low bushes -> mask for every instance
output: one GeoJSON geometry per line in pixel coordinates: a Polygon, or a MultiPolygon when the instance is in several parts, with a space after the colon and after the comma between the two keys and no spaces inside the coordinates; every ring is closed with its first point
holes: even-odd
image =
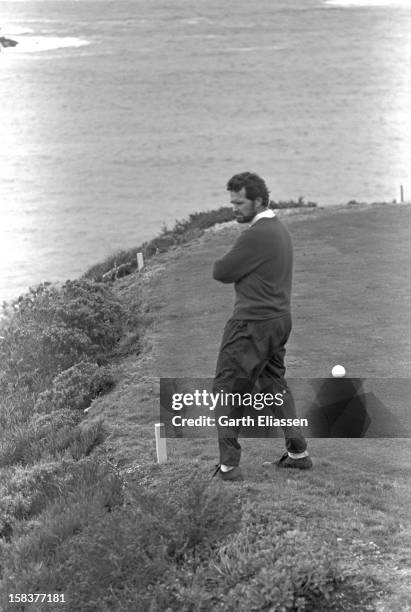
{"type": "Polygon", "coordinates": [[[114,385],[114,378],[108,367],[100,367],[93,363],[82,361],[57,375],[54,379],[50,388],[40,394],[37,400],[34,408],[37,413],[48,413],[52,411],[64,409],[79,410],[84,410],[89,406],[92,400],[112,389],[114,385]]]}
{"type": "Polygon", "coordinates": [[[276,531],[275,524],[269,525],[259,530],[255,528],[241,532],[219,551],[215,568],[227,590],[222,597],[226,610],[250,612],[268,609],[273,611],[290,610],[301,611],[309,609],[317,610],[331,599],[333,592],[337,590],[341,575],[334,556],[326,545],[311,537],[308,533],[298,530],[291,530],[281,534],[276,531]]]}
{"type": "Polygon", "coordinates": [[[313,208],[317,207],[317,203],[309,201],[307,202],[304,201],[304,197],[300,196],[297,200],[274,201],[270,201],[269,208],[274,209],[279,209],[298,208],[302,207],[307,208],[313,208]]]}
{"type": "Polygon", "coordinates": [[[55,553],[66,540],[81,532],[91,522],[98,521],[110,511],[123,503],[123,482],[113,467],[108,463],[94,457],[89,457],[76,462],[70,459],[59,462],[44,463],[26,468],[15,468],[11,473],[7,484],[3,485],[3,501],[0,507],[3,514],[3,525],[8,516],[8,530],[14,537],[0,539],[0,609],[9,592],[37,592],[40,585],[37,581],[37,573],[54,572],[55,553]],[[29,591],[17,591],[28,587],[29,591]]]}
{"type": "Polygon", "coordinates": [[[2,471],[0,489],[0,535],[12,534],[12,526],[18,520],[29,519],[40,513],[52,499],[63,492],[65,485],[71,476],[68,462],[49,461],[27,466],[16,466],[2,471]]]}
{"type": "MultiPolygon", "coordinates": [[[[258,612],[264,610],[271,612],[327,612],[332,609],[341,612],[347,609],[362,610],[365,603],[372,597],[374,590],[373,580],[352,559],[348,550],[344,556],[342,549],[338,551],[316,533],[310,534],[299,526],[293,516],[285,514],[284,521],[272,511],[269,515],[262,512],[258,502],[250,502],[243,505],[243,515],[236,532],[209,552],[208,559],[197,555],[188,556],[180,571],[170,572],[166,578],[152,590],[151,600],[152,610],[163,609],[177,612],[207,612],[211,610],[225,612],[258,612]],[[349,607],[353,601],[358,607],[349,607]]],[[[136,596],[133,604],[139,609],[136,596]]]]}
{"type": "MultiPolygon", "coordinates": [[[[69,608],[85,612],[117,610],[188,612],[228,611],[317,612],[362,610],[372,594],[374,583],[346,549],[330,545],[326,533],[309,533],[303,526],[302,519],[291,512],[277,513],[278,506],[240,498],[245,491],[206,480],[199,474],[143,485],[130,483],[127,488],[107,466],[105,471],[90,459],[83,459],[61,486],[62,490],[29,528],[17,522],[14,540],[0,547],[0,565],[4,567],[3,580],[0,584],[0,597],[9,592],[64,592],[69,608]]],[[[43,482],[37,477],[40,491],[43,482]]]]}
{"type": "Polygon", "coordinates": [[[60,287],[44,283],[13,302],[5,310],[5,319],[2,323],[2,338],[0,342],[0,387],[3,397],[12,394],[17,387],[24,388],[30,392],[38,393],[46,389],[57,374],[84,359],[96,359],[112,350],[122,334],[125,315],[124,309],[119,300],[106,285],[82,279],[78,281],[68,281],[60,287]]]}
{"type": "Polygon", "coordinates": [[[48,415],[40,415],[36,414],[25,424],[16,427],[5,435],[0,445],[0,468],[18,464],[23,465],[29,465],[46,457],[59,457],[65,453],[76,459],[89,454],[98,445],[102,443],[107,435],[101,420],[95,423],[79,425],[80,415],[73,412],[60,410],[48,415]]]}
{"type": "Polygon", "coordinates": [[[126,491],[114,473],[103,469],[90,459],[82,462],[83,469],[88,465],[95,469],[82,474],[78,468],[76,478],[65,485],[64,498],[60,494],[30,527],[16,525],[12,542],[0,544],[0,567],[3,566],[3,578],[0,584],[0,599],[13,592],[64,592],[69,608],[84,612],[93,610],[126,609],[138,611],[168,609],[168,592],[177,576],[189,572],[194,556],[201,562],[217,547],[219,540],[238,530],[240,515],[240,505],[233,492],[220,488],[210,487],[210,483],[197,476],[171,482],[157,490],[136,484],[126,491]]]}
{"type": "MultiPolygon", "coordinates": [[[[105,487],[105,477],[100,466],[95,467],[93,479],[89,479],[84,470],[76,470],[108,436],[102,422],[82,422],[84,411],[96,397],[110,390],[115,383],[111,368],[97,364],[109,362],[120,340],[133,327],[134,339],[141,330],[135,329],[137,301],[131,309],[106,285],[85,279],[56,284],[43,283],[9,304],[3,304],[3,318],[0,324],[0,546],[14,541],[18,533],[28,533],[39,515],[47,532],[47,513],[58,498],[61,507],[71,503],[68,497],[73,486],[77,492],[74,497],[90,495],[92,490],[105,487]],[[74,487],[71,477],[75,473],[78,479],[74,487]]],[[[105,464],[104,451],[99,453],[101,465],[105,464]]],[[[107,511],[103,504],[100,514],[107,511]]]]}

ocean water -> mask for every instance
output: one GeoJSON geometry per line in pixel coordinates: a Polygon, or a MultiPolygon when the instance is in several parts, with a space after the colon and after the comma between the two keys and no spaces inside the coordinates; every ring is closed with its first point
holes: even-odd
{"type": "Polygon", "coordinates": [[[411,195],[411,66],[410,3],[385,0],[136,0],[2,0],[0,7],[0,34],[16,39],[19,46],[1,50],[0,60],[0,300],[10,300],[40,281],[72,278],[119,249],[135,246],[192,212],[228,204],[225,184],[230,175],[250,168],[266,178],[273,199],[304,197],[326,207],[353,199],[370,201],[399,199],[399,184],[404,185],[406,197],[411,195]]]}

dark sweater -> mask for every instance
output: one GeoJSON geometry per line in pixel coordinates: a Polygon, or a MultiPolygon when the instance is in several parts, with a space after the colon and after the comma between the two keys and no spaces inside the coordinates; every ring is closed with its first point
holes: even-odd
{"type": "Polygon", "coordinates": [[[214,279],[226,283],[234,283],[236,296],[233,318],[255,320],[280,317],[290,312],[290,304],[292,277],[293,253],[291,238],[287,229],[277,217],[260,219],[242,233],[230,251],[221,259],[215,262],[213,272],[214,279]]]}

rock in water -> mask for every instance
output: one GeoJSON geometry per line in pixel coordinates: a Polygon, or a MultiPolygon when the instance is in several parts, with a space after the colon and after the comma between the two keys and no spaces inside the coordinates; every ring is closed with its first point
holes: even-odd
{"type": "Polygon", "coordinates": [[[18,43],[18,42],[11,39],[9,39],[3,36],[1,36],[0,39],[0,46],[5,48],[8,47],[13,47],[17,45],[18,43]]]}

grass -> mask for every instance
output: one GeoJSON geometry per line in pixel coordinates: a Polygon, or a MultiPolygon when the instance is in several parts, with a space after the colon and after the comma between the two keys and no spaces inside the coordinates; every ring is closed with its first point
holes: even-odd
{"type": "MultiPolygon", "coordinates": [[[[64,592],[71,610],[269,610],[373,610],[375,598],[392,595],[387,564],[395,555],[403,525],[397,519],[406,519],[405,509],[399,499],[393,504],[395,486],[390,479],[342,468],[337,475],[333,465],[324,458],[317,460],[317,470],[309,474],[279,473],[273,478],[254,472],[262,449],[247,448],[249,459],[244,466],[248,482],[228,484],[207,480],[202,469],[202,454],[208,450],[205,444],[197,462],[192,460],[192,447],[162,468],[149,464],[130,474],[123,484],[124,502],[111,507],[111,513],[104,509],[113,483],[102,493],[106,475],[100,473],[93,486],[90,473],[84,484],[67,491],[65,498],[53,502],[31,527],[20,527],[11,543],[3,548],[8,576],[2,585],[6,593],[36,590],[42,592],[64,592]],[[378,508],[369,503],[366,496],[378,501],[378,508]]],[[[59,608],[48,603],[51,610],[59,608]]]]}
{"type": "MultiPolygon", "coordinates": [[[[145,274],[121,278],[112,285],[86,280],[86,284],[69,288],[69,307],[66,311],[58,293],[41,291],[38,311],[34,290],[22,318],[17,304],[6,325],[11,324],[8,344],[7,363],[3,361],[0,449],[0,605],[1,610],[61,611],[62,604],[8,604],[8,593],[49,592],[64,593],[68,609],[80,611],[247,611],[300,612],[406,610],[407,528],[409,497],[405,484],[407,455],[402,440],[313,440],[310,447],[316,469],[309,473],[279,472],[268,476],[259,466],[273,454],[272,443],[281,454],[282,441],[243,439],[245,482],[228,484],[211,479],[217,446],[215,440],[168,440],[169,463],[156,465],[152,423],[156,422],[159,386],[153,368],[167,344],[159,321],[165,324],[164,305],[156,311],[154,302],[167,287],[158,280],[165,271],[172,276],[181,259],[181,250],[152,260],[145,274]],[[35,378],[30,368],[39,368],[40,355],[35,353],[39,319],[47,323],[64,319],[83,333],[90,327],[95,308],[97,325],[91,342],[83,336],[73,352],[76,362],[66,362],[64,354],[40,363],[45,373],[35,378]],[[106,317],[116,313],[116,334],[105,335],[106,317]],[[29,346],[30,356],[21,365],[16,357],[29,346]],[[78,299],[85,299],[86,309],[76,318],[78,299]]],[[[180,224],[167,249],[199,235],[214,215],[207,213],[180,224]]],[[[191,361],[190,346],[174,346],[175,359],[184,350],[191,361]]],[[[202,259],[201,248],[210,249],[196,241],[191,248],[202,259]]],[[[185,329],[191,325],[190,316],[185,315],[185,329]]],[[[203,306],[211,298],[200,294],[203,306]]],[[[205,344],[204,356],[211,352],[205,344]]]]}

